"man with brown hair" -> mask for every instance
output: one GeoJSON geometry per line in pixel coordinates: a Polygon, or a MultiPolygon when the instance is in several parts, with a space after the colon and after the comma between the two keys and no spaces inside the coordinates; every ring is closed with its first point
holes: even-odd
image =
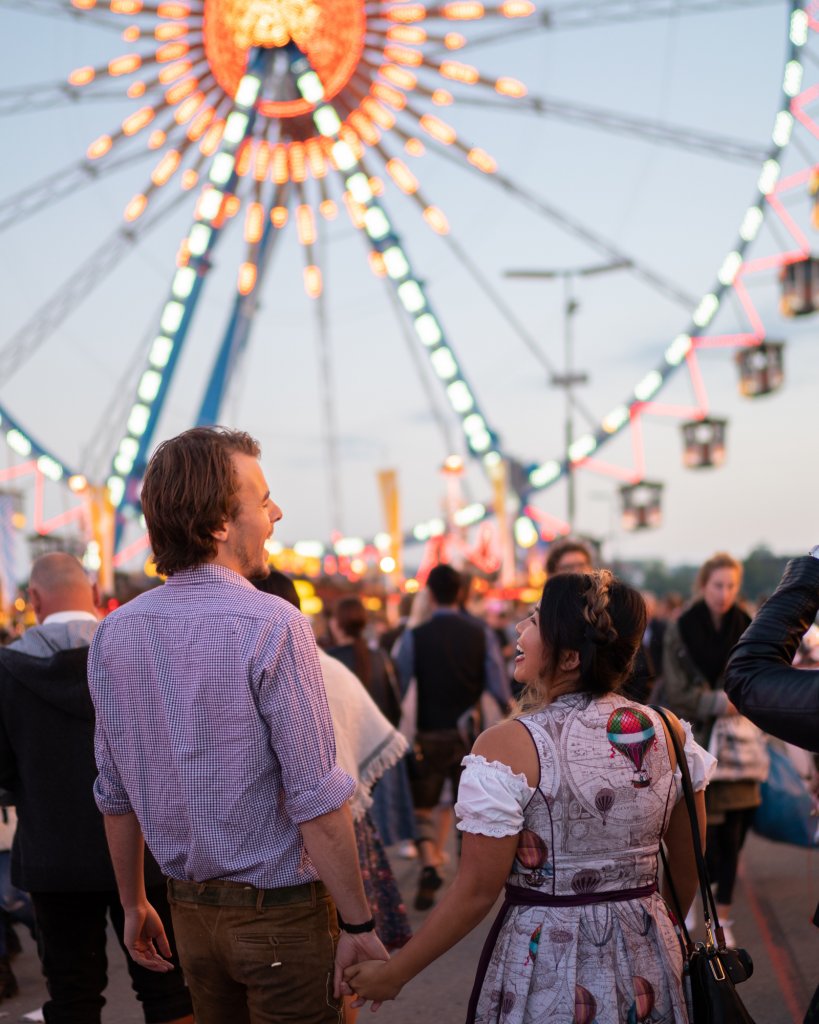
{"type": "Polygon", "coordinates": [[[249,580],[269,571],[265,545],[282,513],[270,496],[258,459],[259,445],[245,433],[198,427],[161,444],[150,461],[143,485],[142,503],[157,566],[168,582],[111,614],[97,630],[89,661],[89,675],[97,716],[97,803],[103,814],[126,921],[126,945],[136,961],[158,972],[168,970],[166,936],[139,879],[144,838],[166,875],[180,959],[191,991],[197,1024],[339,1021],[342,968],[360,960],[387,957],[376,935],[361,881],[348,802],[355,783],[336,763],[334,739],[313,636],[306,619],[294,607],[255,589],[249,580]]]}

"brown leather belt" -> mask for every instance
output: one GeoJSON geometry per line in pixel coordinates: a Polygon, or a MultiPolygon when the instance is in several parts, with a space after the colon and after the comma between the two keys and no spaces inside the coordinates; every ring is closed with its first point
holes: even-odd
{"type": "Polygon", "coordinates": [[[259,889],[246,883],[217,879],[199,883],[197,882],[168,879],[168,890],[170,898],[179,902],[186,902],[214,906],[254,906],[260,908],[299,903],[315,903],[328,895],[326,887],[321,881],[268,889],[259,889]]]}

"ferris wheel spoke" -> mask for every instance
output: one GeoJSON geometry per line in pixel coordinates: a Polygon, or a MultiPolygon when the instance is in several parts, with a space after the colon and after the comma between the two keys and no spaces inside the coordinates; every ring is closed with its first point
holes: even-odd
{"type": "Polygon", "coordinates": [[[494,97],[467,96],[458,96],[458,104],[479,106],[483,109],[491,108],[510,109],[566,121],[573,124],[583,124],[620,134],[632,135],[650,142],[674,146],[706,155],[747,162],[759,166],[767,156],[767,147],[729,138],[721,133],[712,133],[670,125],[658,121],[621,114],[617,112],[572,102],[528,95],[520,99],[510,108],[509,103],[494,97]]]}
{"type": "MultiPolygon", "coordinates": [[[[685,292],[671,281],[660,275],[616,245],[590,229],[576,218],[567,214],[515,182],[507,175],[497,171],[488,177],[505,191],[547,219],[558,225],[568,233],[585,242],[594,250],[613,260],[629,264],[629,272],[662,295],[682,306],[689,312],[698,303],[696,297],[685,292]]],[[[463,162],[447,148],[435,146],[435,152],[447,159],[464,166],[463,162]]],[[[470,163],[466,163],[470,170],[479,171],[470,163]]]]}
{"type": "Polygon", "coordinates": [[[782,0],[686,0],[621,0],[612,3],[593,0],[589,3],[579,4],[572,3],[546,8],[543,13],[549,19],[549,27],[555,30],[584,28],[605,24],[641,21],[660,18],[723,12],[727,9],[743,10],[780,4],[782,0]]]}
{"type": "Polygon", "coordinates": [[[45,111],[82,102],[95,101],[108,101],[121,98],[119,93],[111,91],[101,91],[85,94],[79,93],[63,82],[25,86],[12,89],[0,90],[0,117],[19,115],[27,115],[39,111],[45,111]]]}
{"type": "Polygon", "coordinates": [[[0,8],[4,8],[53,17],[80,19],[84,24],[90,22],[98,26],[110,28],[120,32],[122,26],[105,12],[99,12],[80,9],[71,4],[69,0],[0,0],[0,8]]]}
{"type": "Polygon", "coordinates": [[[80,303],[93,292],[149,230],[164,221],[168,213],[186,197],[182,194],[166,204],[137,227],[119,227],[68,279],[0,349],[0,359],[5,367],[4,383],[17,373],[80,303]]]}
{"type": "Polygon", "coordinates": [[[16,193],[0,202],[0,233],[39,211],[86,186],[94,183],[107,174],[138,162],[150,155],[150,151],[135,151],[100,164],[85,159],[60,170],[16,193]]]}

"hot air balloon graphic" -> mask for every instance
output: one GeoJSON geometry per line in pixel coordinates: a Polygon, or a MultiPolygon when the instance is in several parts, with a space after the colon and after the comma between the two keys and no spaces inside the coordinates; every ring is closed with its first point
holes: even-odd
{"type": "Polygon", "coordinates": [[[533,831],[524,828],[520,835],[516,856],[518,863],[530,873],[524,876],[528,884],[537,887],[542,886],[547,878],[552,873],[549,869],[544,873],[542,869],[548,858],[548,847],[540,835],[533,831]]]}
{"type": "Polygon", "coordinates": [[[529,952],[523,965],[528,965],[531,959],[532,964],[537,958],[541,934],[542,926],[538,926],[533,932],[530,937],[529,946],[529,952]]]}
{"type": "Polygon", "coordinates": [[[581,895],[593,892],[598,888],[602,880],[602,874],[598,869],[592,868],[585,868],[576,872],[572,878],[571,883],[571,887],[577,895],[581,895]]]}
{"type": "Polygon", "coordinates": [[[655,1004],[655,995],[652,984],[645,978],[638,976],[632,977],[635,999],[628,1011],[627,1024],[646,1024],[649,1020],[650,1016],[655,1004]]]}
{"type": "Polygon", "coordinates": [[[646,788],[652,780],[643,766],[645,757],[655,740],[655,731],[652,723],[646,714],[635,707],[626,706],[614,710],[607,721],[607,738],[612,747],[612,758],[616,752],[623,755],[632,765],[634,769],[632,784],[635,788],[646,788]]]}
{"type": "Polygon", "coordinates": [[[515,1005],[516,999],[514,992],[504,992],[502,1000],[501,1011],[503,1016],[507,1016],[511,1012],[515,1005]]]}
{"type": "Polygon", "coordinates": [[[597,1005],[594,996],[586,989],[579,985],[575,985],[575,1007],[573,1020],[573,1024],[593,1024],[596,1015],[597,1005]]]}
{"type": "Polygon", "coordinates": [[[597,792],[595,796],[595,806],[602,817],[604,827],[605,826],[608,812],[614,804],[615,796],[615,792],[608,787],[604,787],[597,792]]]}

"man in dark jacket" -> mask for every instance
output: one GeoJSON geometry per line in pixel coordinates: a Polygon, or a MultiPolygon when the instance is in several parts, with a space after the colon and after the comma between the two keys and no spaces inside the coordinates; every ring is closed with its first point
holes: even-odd
{"type": "MultiPolygon", "coordinates": [[[[12,849],[11,881],[18,888],[31,893],[37,923],[38,949],[51,998],[42,1009],[47,1023],[92,1024],[99,1021],[106,981],[105,927],[109,913],[121,943],[123,918],[101,818],[91,791],[97,774],[94,756],[94,711],[87,684],[86,667],[88,647],[98,624],[94,591],[77,559],[63,553],[50,553],[35,561],[30,574],[30,598],[39,624],[0,654],[0,785],[13,793],[19,822],[12,849]]],[[[160,975],[138,966],[126,955],[132,982],[148,1023],[192,1021],[190,1000],[180,971],[160,975]]],[[[146,863],[146,881],[154,888],[154,907],[163,906],[167,931],[171,926],[163,879],[155,863],[146,863]]]]}
{"type": "Polygon", "coordinates": [[[469,751],[469,739],[463,726],[477,707],[489,678],[487,670],[488,652],[483,624],[464,618],[457,603],[462,583],[461,574],[449,565],[438,565],[430,571],[427,581],[433,612],[429,621],[404,633],[395,657],[404,694],[414,678],[417,686],[417,730],[413,757],[410,762],[410,779],[415,811],[416,837],[422,868],[415,908],[426,911],[433,905],[436,891],[444,882],[438,872],[437,848],[434,812],[448,778],[456,796],[463,758],[469,751]]]}
{"type": "Polygon", "coordinates": [[[766,602],[734,648],[725,672],[725,691],[738,710],[765,731],[805,749],[819,753],[819,670],[794,669],[792,662],[804,634],[813,623],[819,608],[819,559],[812,553],[819,552],[819,546],[809,555],[791,560],[775,593],[766,602]]]}

